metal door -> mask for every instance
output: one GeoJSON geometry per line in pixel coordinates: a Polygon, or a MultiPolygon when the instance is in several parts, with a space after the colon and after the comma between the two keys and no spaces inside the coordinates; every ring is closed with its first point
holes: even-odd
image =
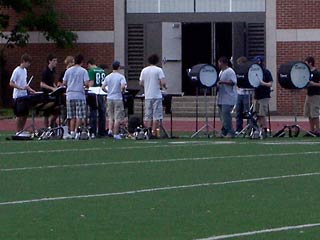
{"type": "Polygon", "coordinates": [[[162,65],[166,78],[167,85],[168,89],[168,93],[173,94],[181,94],[182,90],[182,49],[181,42],[182,38],[181,29],[181,23],[177,22],[163,22],[162,25],[162,65]]]}

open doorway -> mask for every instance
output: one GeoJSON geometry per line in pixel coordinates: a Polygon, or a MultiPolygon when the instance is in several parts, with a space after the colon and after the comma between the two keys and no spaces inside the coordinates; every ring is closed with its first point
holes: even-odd
{"type": "Polygon", "coordinates": [[[232,55],[232,23],[183,23],[182,26],[182,91],[187,95],[196,95],[196,83],[190,80],[187,74],[187,69],[188,69],[197,64],[202,63],[212,64],[216,65],[216,62],[219,57],[224,56],[230,58],[232,55]]]}

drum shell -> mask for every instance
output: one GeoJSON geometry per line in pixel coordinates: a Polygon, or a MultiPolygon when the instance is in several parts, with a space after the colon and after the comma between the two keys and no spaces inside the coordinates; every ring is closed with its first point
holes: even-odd
{"type": "Polygon", "coordinates": [[[306,63],[299,61],[292,61],[294,62],[290,62],[280,65],[280,67],[278,73],[278,81],[281,87],[287,89],[301,89],[306,87],[311,77],[311,72],[309,67],[306,63]],[[301,81],[301,85],[299,86],[295,85],[292,78],[292,71],[296,64],[302,64],[305,68],[306,72],[308,72],[307,75],[305,75],[301,81]]]}
{"type": "Polygon", "coordinates": [[[194,66],[193,66],[188,74],[192,81],[196,82],[199,87],[203,87],[208,88],[215,86],[217,82],[218,76],[218,72],[216,67],[212,65],[208,64],[198,64],[194,66]],[[212,81],[209,83],[205,83],[201,78],[201,73],[205,72],[203,71],[207,71],[210,70],[212,75],[212,81]]]}
{"type": "MultiPolygon", "coordinates": [[[[237,78],[237,85],[239,88],[248,89],[252,89],[258,87],[259,84],[254,85],[250,83],[257,80],[254,80],[256,79],[250,81],[249,76],[249,69],[253,67],[258,68],[257,71],[259,72],[260,78],[263,78],[263,70],[261,66],[255,63],[249,62],[248,62],[236,66],[235,70],[237,78]]],[[[258,80],[262,80],[264,79],[260,79],[258,80]]]]}

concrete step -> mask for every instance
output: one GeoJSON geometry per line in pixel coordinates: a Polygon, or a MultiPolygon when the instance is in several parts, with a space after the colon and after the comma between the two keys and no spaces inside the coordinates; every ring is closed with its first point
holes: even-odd
{"type": "MultiPolygon", "coordinates": [[[[197,106],[198,108],[198,116],[200,117],[204,117],[206,113],[205,108],[206,110],[205,103],[207,100],[207,113],[209,117],[213,117],[214,115],[215,103],[215,97],[213,96],[207,96],[207,99],[203,96],[184,96],[182,97],[173,97],[172,100],[172,107],[171,105],[173,116],[178,117],[194,117],[196,116],[197,106]]],[[[134,105],[134,113],[139,115],[141,112],[142,102],[138,100],[135,100],[134,105]]],[[[216,106],[216,108],[216,117],[218,110],[216,106]]]]}

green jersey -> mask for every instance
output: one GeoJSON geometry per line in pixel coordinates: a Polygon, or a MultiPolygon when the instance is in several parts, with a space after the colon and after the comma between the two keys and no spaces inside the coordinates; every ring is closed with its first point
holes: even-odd
{"type": "Polygon", "coordinates": [[[89,69],[88,72],[90,80],[94,81],[93,87],[99,87],[101,86],[104,79],[106,75],[105,71],[102,68],[96,67],[89,69]]]}

